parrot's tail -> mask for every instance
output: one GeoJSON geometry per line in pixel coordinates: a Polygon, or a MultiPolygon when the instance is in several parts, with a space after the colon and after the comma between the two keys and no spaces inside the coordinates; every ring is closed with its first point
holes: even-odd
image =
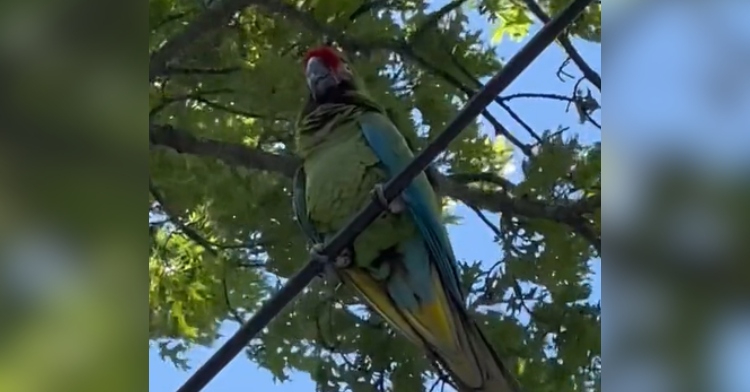
{"type": "MultiPolygon", "coordinates": [[[[389,295],[389,290],[364,270],[356,268],[341,270],[342,280],[357,290],[366,301],[397,330],[414,343],[426,349],[452,378],[460,392],[520,392],[514,377],[503,364],[477,325],[468,314],[463,305],[448,295],[437,271],[433,265],[428,286],[434,294],[433,300],[416,305],[412,308],[398,307],[394,299],[398,295],[389,295]]],[[[401,292],[409,292],[410,286],[395,285],[390,291],[396,292],[399,287],[401,292]]]]}
{"type": "Polygon", "coordinates": [[[454,350],[447,350],[443,347],[435,347],[432,351],[438,361],[451,376],[460,392],[520,392],[516,379],[499,358],[490,344],[476,323],[468,316],[463,308],[451,304],[455,329],[454,333],[458,340],[458,345],[454,346],[454,350]]]}

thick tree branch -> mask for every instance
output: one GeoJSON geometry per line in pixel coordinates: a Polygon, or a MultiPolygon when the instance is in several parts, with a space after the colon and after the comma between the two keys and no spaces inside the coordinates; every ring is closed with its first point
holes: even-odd
{"type": "Polygon", "coordinates": [[[200,39],[200,37],[225,25],[234,14],[252,5],[272,5],[279,2],[272,0],[225,0],[213,2],[211,7],[205,11],[188,25],[180,34],[166,42],[156,51],[150,55],[149,72],[149,82],[151,83],[159,77],[167,74],[171,65],[170,62],[188,50],[190,46],[200,39]]]}
{"type": "Polygon", "coordinates": [[[179,21],[179,20],[187,17],[190,16],[191,12],[179,12],[181,13],[172,14],[167,16],[155,26],[152,29],[152,31],[156,31],[169,24],[173,22],[179,21]]]}
{"type": "Polygon", "coordinates": [[[438,10],[428,15],[427,20],[422,24],[419,27],[412,36],[410,40],[414,41],[418,40],[425,32],[432,28],[436,27],[440,20],[451,12],[459,8],[469,0],[453,0],[442,7],[438,10]]]}
{"type": "MultiPolygon", "coordinates": [[[[292,177],[300,162],[296,157],[278,155],[232,143],[198,137],[187,131],[176,129],[170,126],[150,124],[149,133],[150,146],[167,148],[179,153],[214,158],[228,165],[244,167],[250,169],[278,173],[288,178],[292,177]]],[[[508,215],[518,215],[533,219],[545,219],[569,226],[581,234],[581,214],[585,212],[583,208],[575,204],[566,206],[546,204],[514,198],[504,191],[487,191],[471,187],[453,180],[441,174],[435,173],[439,191],[445,196],[459,200],[472,207],[508,215]]],[[[589,238],[588,232],[585,237],[589,238]]]]}
{"type": "Polygon", "coordinates": [[[360,17],[372,11],[378,10],[387,7],[391,5],[391,0],[373,0],[371,1],[366,1],[359,7],[350,14],[348,18],[350,22],[354,22],[360,17]]]}
{"type": "Polygon", "coordinates": [[[447,178],[460,184],[482,183],[482,182],[496,185],[502,188],[506,192],[512,191],[516,186],[516,185],[499,175],[494,173],[459,173],[453,174],[447,178]]]}
{"type": "MultiPolygon", "coordinates": [[[[564,35],[559,35],[558,41],[566,53],[581,71],[587,80],[589,80],[601,92],[601,76],[595,71],[589,65],[575,48],[569,38],[564,35]]],[[[545,24],[549,23],[551,19],[542,8],[535,0],[523,0],[528,8],[541,22],[545,24]]]]}
{"type": "Polygon", "coordinates": [[[170,126],[151,125],[149,131],[150,146],[161,146],[169,148],[179,153],[214,158],[232,166],[239,166],[251,169],[279,173],[287,177],[291,178],[299,164],[297,160],[289,157],[285,157],[255,149],[251,149],[241,145],[197,137],[189,132],[176,129],[170,126]]]}

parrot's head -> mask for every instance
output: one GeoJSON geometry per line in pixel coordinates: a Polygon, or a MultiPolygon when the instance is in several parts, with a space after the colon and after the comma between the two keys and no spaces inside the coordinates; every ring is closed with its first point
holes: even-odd
{"type": "Polygon", "coordinates": [[[321,103],[335,101],[337,97],[341,97],[348,91],[357,89],[355,78],[351,69],[341,54],[333,48],[328,46],[322,46],[308,51],[304,58],[304,72],[310,94],[314,102],[321,103]]]}

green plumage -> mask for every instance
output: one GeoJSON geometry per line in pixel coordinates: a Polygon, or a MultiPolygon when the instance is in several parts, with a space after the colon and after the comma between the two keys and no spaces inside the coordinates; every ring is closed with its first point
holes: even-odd
{"type": "MultiPolygon", "coordinates": [[[[346,225],[353,215],[367,203],[372,200],[371,191],[377,183],[387,180],[385,173],[378,167],[379,161],[372,151],[367,145],[361,133],[357,128],[350,113],[340,114],[336,121],[335,132],[331,132],[325,139],[312,142],[316,146],[306,150],[301,150],[300,154],[305,161],[304,167],[307,178],[307,185],[305,190],[307,197],[307,211],[311,222],[319,232],[331,235],[346,225]]],[[[354,241],[354,251],[357,256],[355,261],[364,268],[377,257],[377,253],[394,245],[402,238],[417,235],[416,228],[407,222],[403,216],[386,215],[378,219],[354,241]]],[[[300,143],[304,146],[307,142],[314,140],[314,136],[309,138],[302,137],[300,143]]]]}

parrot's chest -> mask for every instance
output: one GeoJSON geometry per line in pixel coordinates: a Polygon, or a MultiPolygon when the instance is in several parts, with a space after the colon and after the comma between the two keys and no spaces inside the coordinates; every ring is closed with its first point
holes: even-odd
{"type": "Polygon", "coordinates": [[[307,176],[306,189],[308,212],[310,218],[321,232],[336,231],[341,227],[351,218],[352,214],[358,211],[370,200],[370,193],[376,183],[386,181],[385,173],[379,168],[379,160],[361,137],[354,136],[345,140],[321,146],[318,151],[307,158],[305,162],[305,171],[307,176]]]}

